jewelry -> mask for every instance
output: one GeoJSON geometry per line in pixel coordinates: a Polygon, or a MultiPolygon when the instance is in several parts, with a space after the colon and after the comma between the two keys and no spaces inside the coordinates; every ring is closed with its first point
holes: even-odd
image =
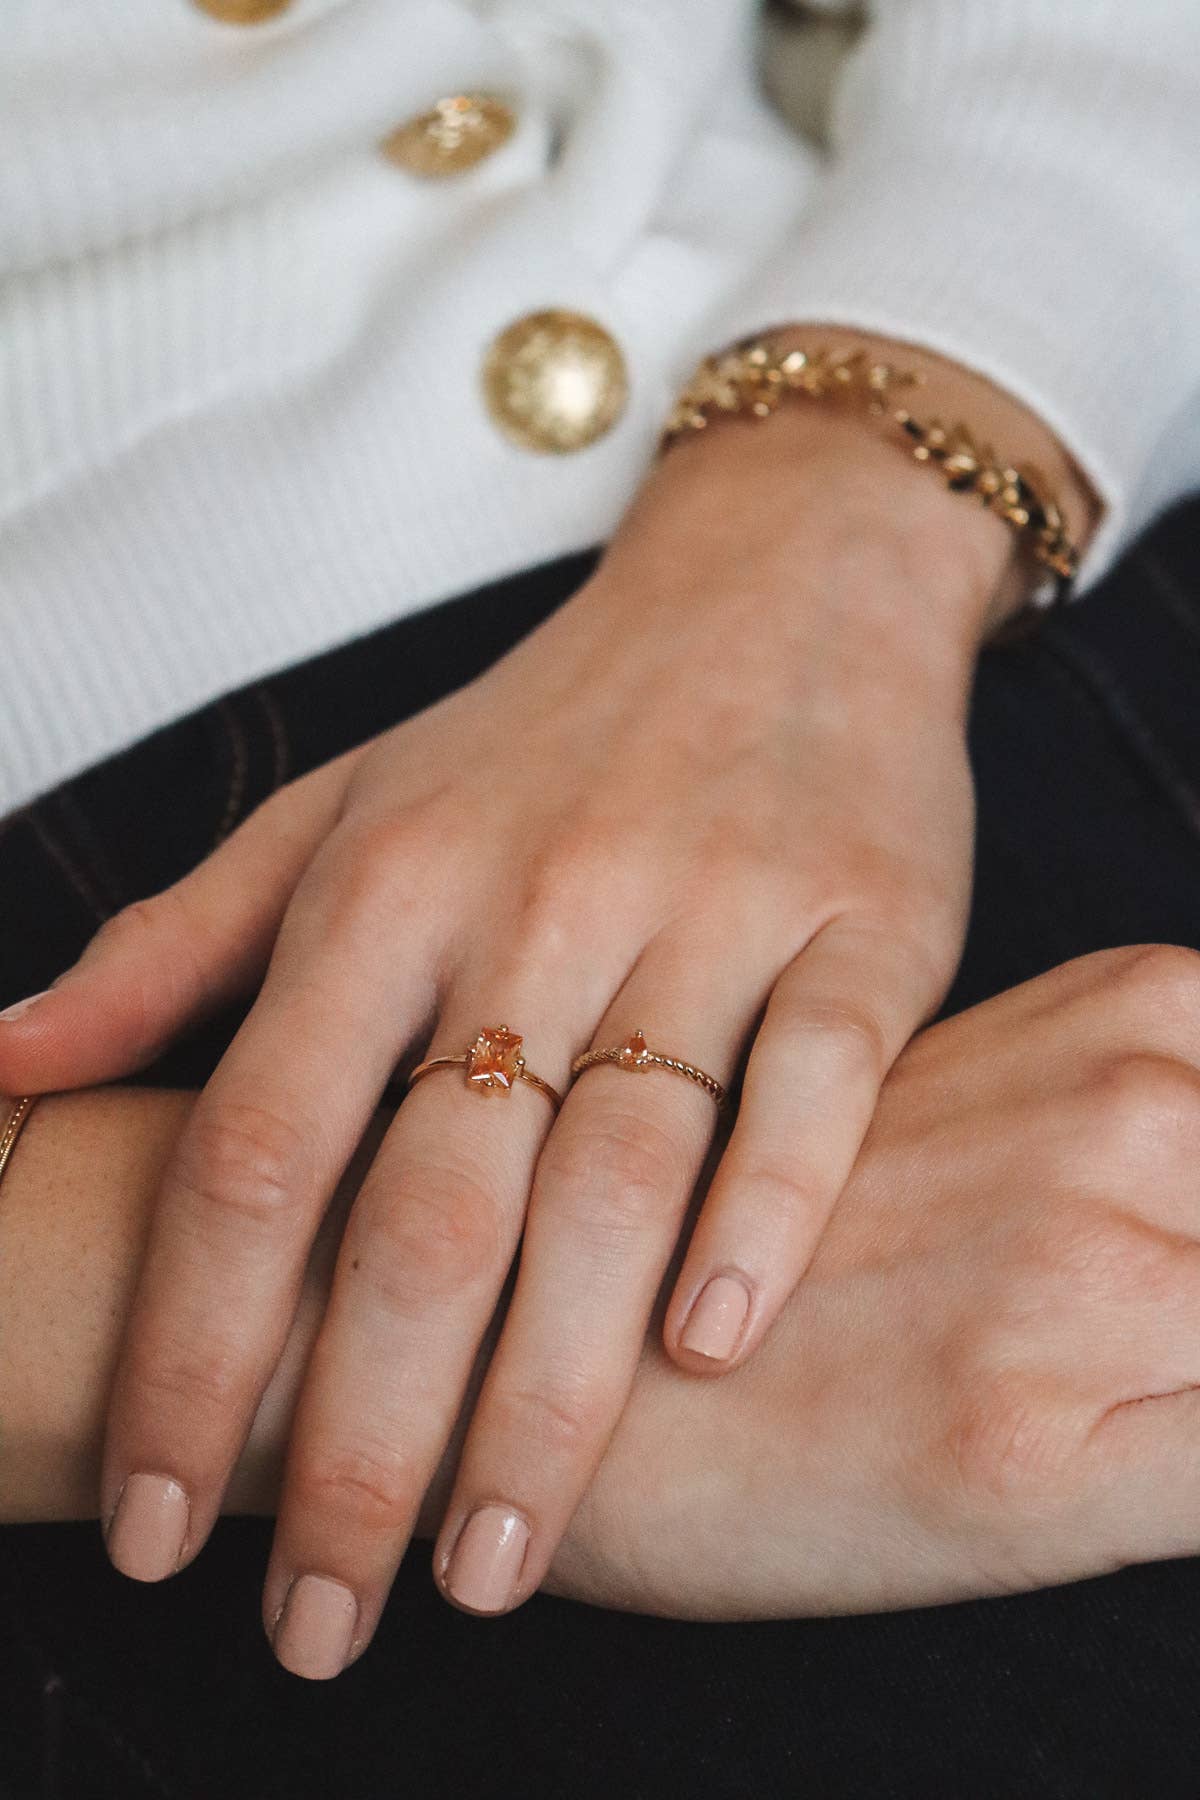
{"type": "Polygon", "coordinates": [[[2,1178],[19,1136],[36,1102],[37,1096],[25,1096],[15,1102],[6,1122],[0,1132],[0,1178],[2,1178]]]}
{"type": "Polygon", "coordinates": [[[823,347],[776,352],[768,341],[747,340],[726,353],[705,359],[677,401],[663,431],[660,448],[665,451],[683,435],[704,429],[720,413],[770,417],[787,397],[795,395],[816,400],[846,398],[865,400],[868,413],[885,417],[911,440],[913,459],[940,469],[952,491],[972,494],[1013,528],[1023,547],[1046,573],[1029,598],[1029,604],[1042,609],[1065,599],[1079,566],[1079,551],[1069,538],[1062,512],[1044,477],[1030,465],[1015,466],[998,460],[990,447],[980,447],[964,423],[949,429],[939,420],[918,421],[905,407],[891,404],[894,391],[922,385],[923,376],[871,359],[865,351],[835,352],[823,347]]]}
{"type": "Polygon", "coordinates": [[[506,1025],[482,1028],[470,1049],[464,1055],[435,1057],[419,1064],[407,1079],[409,1088],[427,1075],[443,1069],[465,1068],[467,1087],[480,1092],[510,1092],[519,1080],[533,1087],[550,1101],[556,1111],[562,1104],[561,1096],[553,1086],[529,1070],[521,1052],[522,1036],[509,1030],[506,1025]]]}
{"type": "Polygon", "coordinates": [[[703,1088],[715,1102],[719,1112],[729,1110],[729,1098],[726,1088],[711,1075],[691,1064],[661,1053],[649,1050],[643,1033],[638,1029],[619,1047],[590,1050],[577,1057],[572,1066],[572,1076],[576,1077],[588,1068],[608,1062],[636,1073],[657,1067],[680,1075],[703,1088]]]}

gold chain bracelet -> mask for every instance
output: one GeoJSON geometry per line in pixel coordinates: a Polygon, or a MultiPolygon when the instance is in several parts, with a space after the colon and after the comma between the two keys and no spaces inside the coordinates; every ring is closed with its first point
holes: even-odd
{"type": "Polygon", "coordinates": [[[1,1180],[21,1132],[36,1102],[36,1096],[24,1096],[13,1103],[6,1122],[0,1130],[0,1178],[1,1180]]]}
{"type": "Polygon", "coordinates": [[[665,450],[684,436],[704,429],[718,414],[746,414],[766,418],[791,396],[865,401],[868,413],[886,418],[909,439],[913,458],[940,469],[952,491],[972,494],[1010,526],[1045,575],[1029,597],[1029,604],[1043,608],[1065,599],[1079,567],[1079,552],[1069,538],[1061,510],[1044,477],[1028,463],[1018,467],[999,460],[990,447],[980,447],[964,423],[948,429],[940,420],[918,421],[905,407],[892,402],[894,392],[922,385],[922,376],[874,358],[861,349],[838,353],[824,347],[775,350],[769,340],[755,339],[704,360],[676,402],[664,428],[660,449],[665,450]]]}

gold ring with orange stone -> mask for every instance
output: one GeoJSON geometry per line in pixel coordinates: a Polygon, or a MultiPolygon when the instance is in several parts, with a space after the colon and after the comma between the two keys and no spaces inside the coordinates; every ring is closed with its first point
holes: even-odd
{"type": "Polygon", "coordinates": [[[714,1101],[719,1113],[725,1114],[730,1108],[729,1094],[723,1084],[705,1071],[683,1060],[649,1049],[643,1031],[637,1030],[620,1046],[589,1050],[574,1060],[571,1073],[574,1079],[590,1067],[608,1063],[633,1072],[641,1072],[654,1068],[661,1068],[685,1078],[704,1089],[714,1101]]]}
{"type": "Polygon", "coordinates": [[[524,1038],[504,1025],[482,1028],[468,1050],[463,1055],[434,1057],[419,1064],[408,1077],[408,1088],[431,1073],[456,1068],[464,1069],[466,1086],[473,1091],[510,1093],[519,1081],[534,1088],[548,1099],[557,1113],[563,1099],[551,1084],[528,1069],[521,1048],[524,1038]]]}

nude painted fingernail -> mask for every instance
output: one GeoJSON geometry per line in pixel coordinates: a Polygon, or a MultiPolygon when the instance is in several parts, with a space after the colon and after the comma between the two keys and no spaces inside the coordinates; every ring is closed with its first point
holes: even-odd
{"type": "Polygon", "coordinates": [[[44,990],[14,1003],[0,1012],[0,1023],[14,1023],[27,1013],[40,1001],[46,997],[50,990],[44,990]]]}
{"type": "Polygon", "coordinates": [[[273,1644],[277,1659],[290,1672],[311,1680],[328,1680],[338,1675],[347,1664],[357,1624],[358,1606],[354,1593],[342,1583],[321,1575],[304,1574],[293,1582],[274,1634],[273,1644]]]}
{"type": "Polygon", "coordinates": [[[177,1571],[189,1523],[189,1500],[183,1488],[172,1479],[158,1474],[136,1473],[127,1477],[107,1533],[107,1551],[116,1569],[137,1581],[156,1582],[177,1571]]]}
{"type": "Polygon", "coordinates": [[[482,1613],[502,1612],[510,1603],[519,1579],[530,1537],[529,1527],[520,1516],[500,1505],[488,1505],[477,1510],[468,1521],[457,1542],[445,1577],[447,1589],[461,1605],[482,1613]]]}
{"type": "Polygon", "coordinates": [[[707,1283],[695,1303],[679,1339],[683,1348],[716,1361],[728,1360],[738,1343],[750,1306],[750,1295],[742,1282],[730,1276],[716,1276],[707,1283]]]}

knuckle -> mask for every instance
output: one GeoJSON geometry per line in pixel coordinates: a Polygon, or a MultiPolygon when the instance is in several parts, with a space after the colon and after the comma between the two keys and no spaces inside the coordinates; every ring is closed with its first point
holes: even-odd
{"type": "Polygon", "coordinates": [[[822,1196],[810,1170],[797,1159],[761,1154],[749,1157],[731,1170],[733,1191],[739,1202],[747,1204],[755,1213],[772,1220],[801,1216],[817,1210],[822,1196]]]}
{"type": "Polygon", "coordinates": [[[662,1125],[625,1108],[613,1106],[595,1113],[568,1131],[552,1133],[539,1165],[539,1196],[577,1228],[621,1237],[642,1232],[648,1224],[662,1217],[664,1202],[675,1196],[686,1180],[685,1155],[681,1143],[662,1125]]]}
{"type": "Polygon", "coordinates": [[[245,1404],[246,1378],[234,1349],[210,1340],[187,1345],[143,1343],[132,1349],[127,1372],[127,1388],[147,1417],[168,1428],[173,1422],[186,1426],[190,1441],[210,1421],[218,1423],[223,1431],[235,1430],[245,1404]]]}
{"type": "Polygon", "coordinates": [[[1065,1311],[1078,1323],[1110,1317],[1113,1308],[1170,1301],[1179,1286],[1179,1261],[1169,1241],[1153,1225],[1126,1214],[1111,1205],[1069,1203],[1047,1212],[1028,1227],[1024,1238],[1025,1274],[1012,1293],[1027,1314],[1038,1310],[1047,1316],[1065,1311]]]}
{"type": "Polygon", "coordinates": [[[377,1289],[392,1306],[405,1311],[420,1302],[440,1302],[476,1287],[487,1277],[499,1278],[505,1258],[500,1211],[493,1195],[481,1178],[462,1171],[414,1168],[407,1174],[402,1188],[371,1204],[364,1230],[362,1262],[377,1289]]]}
{"type": "Polygon", "coordinates": [[[109,954],[136,954],[158,943],[165,912],[169,910],[168,892],[132,902],[104,921],[93,937],[91,947],[109,954]]]}
{"type": "Polygon", "coordinates": [[[876,1013],[862,1002],[838,999],[819,1000],[808,998],[796,1007],[787,1024],[800,1049],[815,1037],[837,1071],[846,1078],[862,1076],[881,1083],[891,1060],[891,1047],[885,1026],[876,1013]]]}
{"type": "Polygon", "coordinates": [[[580,914],[570,899],[568,886],[556,884],[546,869],[527,874],[512,902],[506,943],[513,966],[522,969],[536,967],[552,961],[579,928],[580,914]]]}
{"type": "Polygon", "coordinates": [[[880,987],[912,994],[919,1002],[931,1007],[944,993],[953,976],[960,952],[965,925],[963,897],[952,887],[931,879],[925,872],[902,867],[883,877],[873,898],[842,914],[832,927],[843,950],[855,956],[861,966],[876,972],[874,978],[880,987]]]}
{"type": "Polygon", "coordinates": [[[621,832],[602,824],[579,819],[526,852],[512,898],[510,941],[516,948],[517,960],[534,959],[541,963],[557,949],[568,949],[599,927],[611,908],[614,883],[637,862],[634,846],[621,832]]]}
{"type": "Polygon", "coordinates": [[[604,1440],[608,1425],[608,1414],[601,1397],[580,1383],[572,1389],[560,1380],[550,1379],[536,1385],[502,1390],[489,1405],[490,1422],[500,1442],[527,1446],[533,1462],[544,1461],[555,1467],[590,1461],[604,1440]]]}
{"type": "Polygon", "coordinates": [[[725,816],[705,836],[695,878],[697,909],[703,917],[715,902],[724,915],[736,919],[760,911],[795,920],[804,917],[808,908],[794,864],[783,854],[775,830],[749,824],[746,820],[725,816]]]}
{"type": "Polygon", "coordinates": [[[888,896],[887,912],[892,915],[903,911],[907,900],[915,901],[918,893],[930,886],[917,861],[906,857],[900,845],[884,842],[876,831],[863,829],[862,822],[856,819],[855,825],[837,845],[837,866],[842,890],[849,897],[845,915],[864,921],[877,917],[882,909],[879,904],[881,896],[888,896]]]}
{"type": "Polygon", "coordinates": [[[1081,1128],[1086,1142],[1120,1164],[1138,1163],[1181,1146],[1193,1139],[1200,1116],[1200,1073],[1176,1059],[1151,1053],[1129,1053],[1106,1062],[1091,1072],[1086,1083],[1081,1128]]]}
{"type": "Polygon", "coordinates": [[[1146,1011],[1152,1021],[1160,1006],[1182,1004],[1193,1007],[1200,1001],[1200,953],[1186,947],[1160,943],[1124,947],[1108,953],[1110,961],[1109,974],[1121,990],[1146,1011]]]}
{"type": "Polygon", "coordinates": [[[951,1408],[939,1448],[954,1494],[971,1505],[1006,1508],[1015,1503],[1027,1506],[1033,1499],[1044,1505],[1070,1492],[1069,1468],[1072,1446],[1071,1437],[1051,1406],[1039,1399],[1030,1379],[1017,1373],[990,1368],[981,1374],[974,1370],[964,1382],[951,1408]]]}
{"type": "Polygon", "coordinates": [[[181,885],[132,902],[102,923],[88,947],[87,957],[96,955],[131,964],[134,982],[144,988],[147,1011],[152,992],[160,998],[163,982],[186,993],[199,988],[201,943],[181,885]]]}
{"type": "Polygon", "coordinates": [[[876,922],[875,930],[878,937],[885,934],[894,947],[897,967],[903,971],[918,993],[931,1005],[943,997],[953,978],[960,954],[965,928],[963,906],[959,895],[930,890],[927,886],[897,904],[893,918],[876,922]]]}
{"type": "Polygon", "coordinates": [[[431,890],[430,872],[445,860],[451,837],[445,826],[435,838],[417,810],[409,809],[340,826],[314,864],[310,897],[316,913],[308,928],[318,930],[323,943],[356,945],[377,941],[382,930],[394,932],[398,917],[412,917],[420,912],[425,894],[431,890]]]}
{"type": "Polygon", "coordinates": [[[172,1012],[203,992],[206,984],[204,932],[187,904],[187,885],[176,885],[146,899],[135,901],[103,923],[88,948],[85,962],[94,954],[106,959],[110,957],[126,965],[123,974],[124,1003],[133,1013],[133,1030],[142,1055],[155,1050],[162,1040],[162,1011],[165,997],[172,1012]]]}
{"type": "Polygon", "coordinates": [[[208,1210],[234,1215],[249,1224],[268,1225],[290,1210],[311,1185],[312,1149],[303,1131],[282,1115],[249,1102],[233,1102],[198,1113],[183,1140],[174,1179],[192,1200],[208,1210]]]}
{"type": "Polygon", "coordinates": [[[407,1532],[419,1501],[418,1484],[405,1461],[381,1447],[361,1446],[327,1453],[297,1473],[295,1485],[299,1510],[305,1518],[332,1522],[336,1531],[367,1538],[390,1537],[407,1532]]]}
{"type": "Polygon", "coordinates": [[[1045,1297],[1050,1282],[1080,1313],[1093,1303],[1105,1301],[1126,1284],[1134,1258],[1134,1235],[1120,1214],[1103,1209],[1069,1206],[1055,1209],[1036,1220],[1030,1229],[1026,1247],[1034,1292],[1045,1297]]]}
{"type": "Polygon", "coordinates": [[[357,818],[341,827],[340,859],[349,875],[353,866],[366,871],[382,882],[412,873],[414,861],[425,856],[447,837],[447,815],[439,796],[430,796],[424,800],[357,818]]]}
{"type": "Polygon", "coordinates": [[[313,777],[322,772],[314,771],[307,775],[303,775],[277,788],[260,801],[238,826],[232,836],[243,839],[250,835],[263,836],[286,845],[297,833],[302,844],[307,844],[315,789],[313,777]]]}

